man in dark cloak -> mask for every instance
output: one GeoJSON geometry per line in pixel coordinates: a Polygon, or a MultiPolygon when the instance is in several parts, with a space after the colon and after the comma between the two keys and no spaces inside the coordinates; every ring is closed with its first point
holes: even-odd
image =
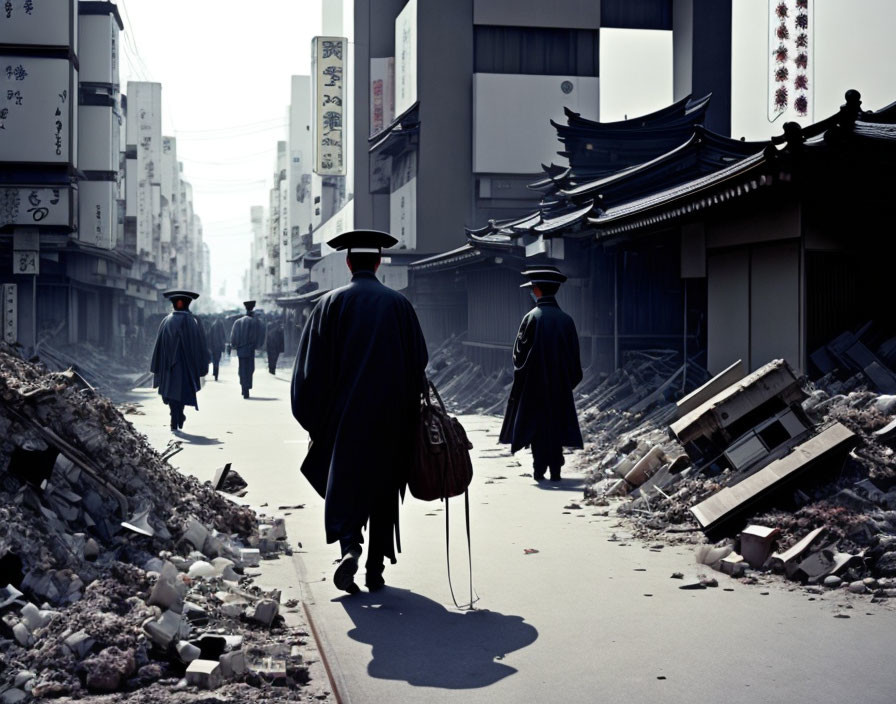
{"type": "Polygon", "coordinates": [[[151,371],[154,375],[153,384],[170,410],[172,431],[182,428],[185,421],[184,407],[188,405],[198,409],[197,393],[201,387],[201,378],[207,374],[209,357],[207,342],[202,326],[189,310],[190,302],[198,298],[198,294],[190,291],[170,290],[162,294],[172,302],[174,310],[160,323],[151,362],[151,371]]]}
{"type": "Polygon", "coordinates": [[[530,445],[533,453],[533,477],[538,481],[543,480],[549,468],[551,481],[561,481],[561,468],[564,464],[563,447],[581,448],[583,444],[572,392],[582,378],[578,337],[574,321],[558,305],[555,295],[566,278],[555,266],[541,266],[522,273],[530,280],[521,287],[531,287],[536,306],[523,318],[513,350],[514,378],[499,441],[511,445],[511,453],[530,445]]]}
{"type": "Polygon", "coordinates": [[[404,296],[381,284],[374,275],[381,261],[381,248],[393,246],[398,241],[387,233],[358,229],[333,238],[327,244],[338,250],[348,250],[347,263],[353,275],[350,283],[321,297],[304,326],[294,367],[291,391],[293,415],[309,433],[311,442],[301,471],[325,501],[326,542],[340,542],[342,558],[333,580],[336,587],[353,594],[360,590],[354,580],[362,550],[364,525],[368,525],[368,553],[365,584],[370,591],[382,588],[385,556],[394,564],[400,548],[398,513],[414,451],[414,437],[428,356],[415,310],[404,296]]]}
{"type": "Polygon", "coordinates": [[[226,346],[226,337],[223,324],[220,318],[215,318],[208,333],[208,339],[209,351],[213,368],[214,379],[218,381],[220,360],[226,346]]]}
{"type": "Polygon", "coordinates": [[[245,301],[246,314],[235,321],[231,333],[230,347],[236,350],[239,363],[239,376],[243,398],[249,399],[255,367],[255,355],[256,349],[260,348],[264,340],[263,324],[254,316],[255,301],[245,301]]]}
{"type": "Polygon", "coordinates": [[[268,358],[268,366],[270,374],[275,374],[277,362],[280,355],[285,349],[283,329],[279,322],[273,322],[268,325],[265,341],[265,345],[268,358]]]}

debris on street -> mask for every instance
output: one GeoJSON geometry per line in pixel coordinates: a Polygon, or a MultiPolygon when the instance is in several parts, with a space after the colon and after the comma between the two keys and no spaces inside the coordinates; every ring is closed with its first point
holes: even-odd
{"type": "Polygon", "coordinates": [[[308,634],[286,626],[280,611],[280,593],[260,590],[244,570],[258,565],[261,558],[290,552],[282,516],[263,516],[169,466],[106,397],[99,395],[74,371],[49,372],[44,366],[23,360],[14,349],[0,342],[0,695],[5,702],[30,698],[81,697],[89,693],[117,693],[115,701],[170,701],[193,701],[197,689],[215,689],[233,701],[310,700],[302,688],[309,678],[302,656],[308,634]],[[286,653],[271,670],[269,652],[286,653]]]}
{"type": "MultiPolygon", "coordinates": [[[[615,405],[624,392],[604,395],[587,418],[586,447],[582,460],[590,472],[585,493],[588,504],[609,507],[632,524],[638,537],[719,549],[708,561],[704,550],[696,560],[730,576],[752,581],[763,574],[777,573],[806,584],[841,588],[879,600],[896,596],[896,399],[889,385],[896,341],[887,340],[873,350],[862,341],[865,329],[840,336],[810,357],[822,375],[814,382],[798,375],[784,360],[775,360],[749,374],[739,360],[675,402],[660,398],[654,409],[619,422],[624,415],[615,405]]],[[[638,408],[630,395],[623,405],[638,408]]]]}

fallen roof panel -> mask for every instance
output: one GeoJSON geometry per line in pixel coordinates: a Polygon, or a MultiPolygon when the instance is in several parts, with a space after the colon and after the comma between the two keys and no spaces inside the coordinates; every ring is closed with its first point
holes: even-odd
{"type": "Polygon", "coordinates": [[[857,439],[856,435],[840,423],[836,423],[794,448],[792,452],[784,457],[774,461],[767,466],[734,486],[725,488],[690,509],[704,531],[711,530],[744,512],[756,503],[812,467],[828,459],[832,459],[839,453],[845,455],[857,439]]]}

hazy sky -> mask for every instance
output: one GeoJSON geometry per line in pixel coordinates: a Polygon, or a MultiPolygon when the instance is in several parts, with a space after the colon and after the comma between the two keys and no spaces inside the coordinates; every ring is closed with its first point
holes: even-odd
{"type": "Polygon", "coordinates": [[[252,2],[229,0],[117,0],[125,25],[120,79],[124,93],[128,79],[162,82],[163,132],[176,137],[178,155],[184,166],[184,176],[193,186],[195,208],[203,222],[205,240],[211,249],[213,291],[215,296],[226,279],[229,299],[237,300],[242,274],[249,262],[250,223],[248,210],[252,204],[268,205],[277,140],[286,138],[287,110],[290,99],[290,75],[310,73],[311,37],[321,32],[320,0],[268,0],[252,2]]]}
{"type": "MultiPolygon", "coordinates": [[[[243,273],[248,265],[250,233],[249,211],[251,204],[268,205],[277,139],[285,139],[291,75],[310,73],[310,37],[321,33],[321,0],[265,0],[261,3],[231,0],[118,0],[126,26],[121,74],[123,92],[129,79],[162,82],[164,134],[175,136],[186,179],[193,184],[196,210],[203,220],[205,238],[211,249],[214,295],[226,279],[228,298],[237,301],[243,273]]],[[[896,44],[891,33],[896,23],[896,0],[813,0],[815,47],[815,120],[836,112],[848,87],[862,91],[865,109],[877,109],[896,99],[896,44]]],[[[672,98],[671,32],[602,31],[600,120],[614,120],[646,113],[666,105],[672,98]]],[[[781,132],[781,126],[767,122],[768,0],[733,0],[732,134],[758,140],[781,132]]]]}

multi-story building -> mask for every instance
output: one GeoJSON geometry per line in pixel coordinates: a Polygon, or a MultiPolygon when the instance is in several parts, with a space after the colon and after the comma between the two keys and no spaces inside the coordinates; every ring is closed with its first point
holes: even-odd
{"type": "Polygon", "coordinates": [[[192,198],[177,161],[174,141],[161,136],[161,85],[148,83],[129,83],[130,101],[120,92],[119,69],[121,19],[114,2],[49,0],[39,3],[10,3],[0,27],[0,128],[0,282],[3,286],[3,338],[31,348],[89,342],[115,354],[124,352],[124,340],[143,328],[149,317],[167,309],[159,292],[172,284],[208,291],[207,251],[202,242],[201,225],[192,212],[192,198]]]}

